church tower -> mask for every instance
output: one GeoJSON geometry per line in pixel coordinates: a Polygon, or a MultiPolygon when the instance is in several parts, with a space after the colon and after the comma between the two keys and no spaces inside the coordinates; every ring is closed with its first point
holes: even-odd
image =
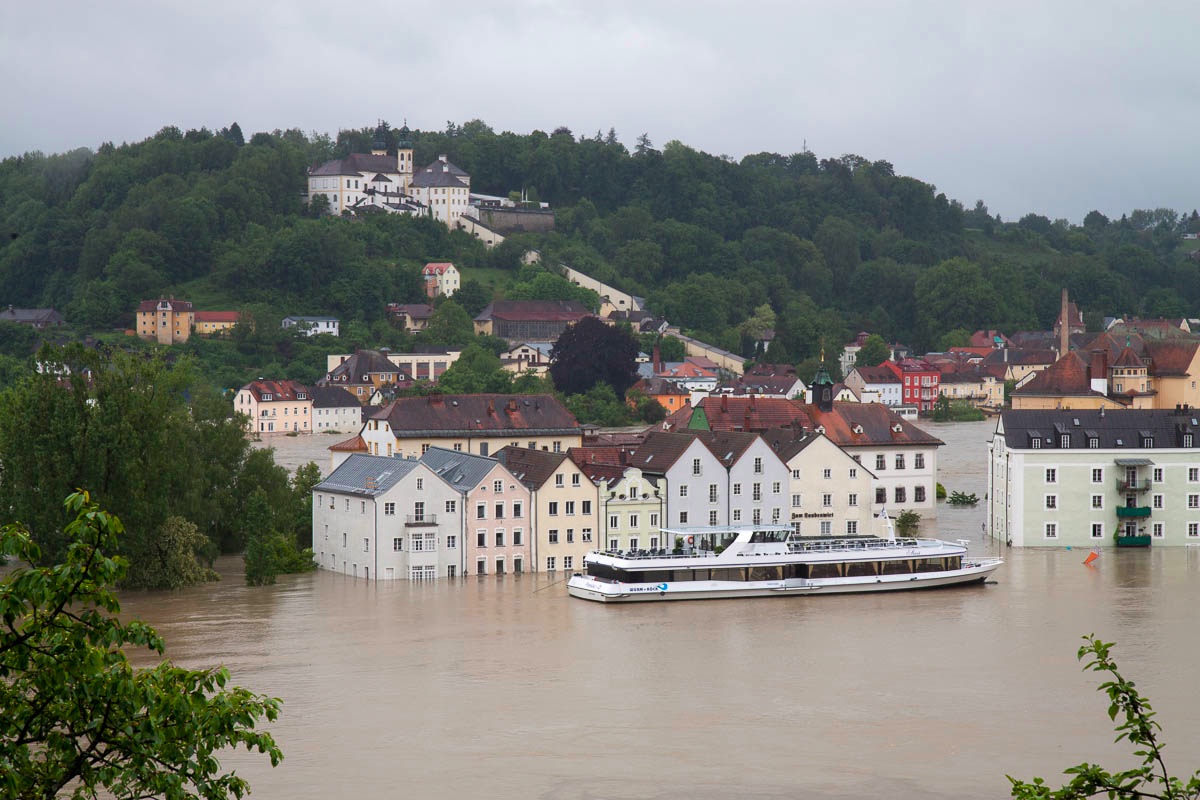
{"type": "Polygon", "coordinates": [[[821,362],[812,383],[813,401],[821,412],[831,412],[833,408],[833,382],[824,362],[824,352],[822,349],[821,362]]]}
{"type": "Polygon", "coordinates": [[[413,160],[412,134],[406,123],[397,131],[397,154],[398,172],[400,176],[402,189],[406,194],[411,184],[414,170],[413,160]]]}
{"type": "Polygon", "coordinates": [[[388,144],[388,132],[386,124],[380,119],[374,134],[371,155],[382,156],[387,154],[388,144]]]}

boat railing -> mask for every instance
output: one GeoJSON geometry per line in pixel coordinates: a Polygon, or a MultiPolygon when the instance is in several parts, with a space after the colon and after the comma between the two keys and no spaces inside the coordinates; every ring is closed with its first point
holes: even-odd
{"type": "Polygon", "coordinates": [[[871,538],[857,538],[843,539],[833,538],[831,539],[817,539],[793,540],[788,542],[789,552],[797,553],[863,551],[894,549],[934,548],[946,544],[940,540],[917,538],[899,538],[893,539],[871,538]]]}
{"type": "Polygon", "coordinates": [[[669,549],[610,550],[597,550],[591,551],[595,554],[625,559],[642,560],[670,558],[674,559],[683,558],[712,558],[719,554],[713,551],[703,550],[685,549],[681,552],[677,553],[669,549]]]}

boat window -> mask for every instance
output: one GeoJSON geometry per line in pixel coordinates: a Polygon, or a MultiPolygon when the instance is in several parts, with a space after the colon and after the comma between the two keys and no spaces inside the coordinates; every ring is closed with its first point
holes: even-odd
{"type": "Polygon", "coordinates": [[[750,543],[784,543],[792,533],[790,530],[776,531],[772,530],[770,531],[754,531],[751,536],[750,543]]]}

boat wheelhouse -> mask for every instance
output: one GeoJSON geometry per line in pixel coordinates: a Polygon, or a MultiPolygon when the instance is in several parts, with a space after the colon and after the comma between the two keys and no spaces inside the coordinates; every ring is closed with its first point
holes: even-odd
{"type": "Polygon", "coordinates": [[[968,557],[966,543],[893,536],[804,537],[785,525],[744,526],[663,529],[664,541],[675,543],[673,549],[592,552],[584,558],[585,573],[576,573],[567,581],[570,596],[602,602],[616,602],[888,591],[947,586],[982,581],[1003,563],[1001,559],[968,557]]]}

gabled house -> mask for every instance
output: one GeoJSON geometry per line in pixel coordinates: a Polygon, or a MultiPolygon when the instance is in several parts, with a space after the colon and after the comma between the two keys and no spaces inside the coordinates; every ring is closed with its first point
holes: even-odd
{"type": "Polygon", "coordinates": [[[596,548],[598,486],[563,452],[557,453],[509,445],[499,450],[495,457],[529,490],[533,534],[531,538],[533,571],[546,571],[582,569],[584,555],[596,548]]]}
{"type": "Polygon", "coordinates": [[[195,311],[193,315],[194,330],[197,335],[208,336],[227,334],[235,327],[240,320],[240,312],[234,311],[195,311]]]}
{"type": "Polygon", "coordinates": [[[281,325],[284,329],[295,329],[307,336],[313,336],[321,334],[339,335],[339,319],[331,316],[306,316],[294,315],[283,318],[281,325]]]}
{"type": "MultiPolygon", "coordinates": [[[[647,434],[645,441],[628,458],[628,466],[636,468],[645,476],[654,478],[664,496],[662,527],[676,527],[703,525],[728,525],[728,471],[713,451],[700,438],[684,433],[669,433],[656,431],[647,434]]],[[[671,543],[661,543],[664,548],[671,543]]]]}
{"type": "Polygon", "coordinates": [[[655,400],[670,414],[683,408],[688,404],[691,393],[686,389],[674,382],[661,377],[641,378],[627,390],[628,403],[631,407],[635,405],[637,396],[640,395],[655,400]]]}
{"type": "Polygon", "coordinates": [[[846,375],[844,383],[858,394],[862,402],[877,402],[890,407],[898,406],[903,404],[902,380],[894,371],[883,365],[869,367],[853,367],[846,375]]]}
{"type": "Polygon", "coordinates": [[[451,296],[457,291],[460,285],[460,277],[459,272],[451,262],[432,262],[426,264],[422,270],[422,276],[424,281],[426,294],[430,299],[440,296],[451,296]]]}
{"type": "Polygon", "coordinates": [[[786,522],[789,474],[787,465],[758,433],[724,431],[716,432],[697,431],[692,433],[702,440],[715,455],[727,474],[728,490],[728,508],[724,515],[725,522],[712,523],[715,511],[717,520],[721,518],[720,510],[712,508],[714,493],[710,483],[707,510],[709,520],[695,520],[694,524],[716,524],[737,525],[782,524],[786,522]]]}
{"type": "Polygon", "coordinates": [[[430,448],[439,447],[453,451],[489,456],[509,445],[560,453],[581,444],[582,429],[572,414],[553,395],[499,395],[495,394],[451,395],[432,394],[426,397],[399,398],[368,414],[360,436],[370,453],[377,455],[419,456],[430,448]]]}
{"type": "Polygon", "coordinates": [[[607,459],[595,448],[571,448],[568,455],[586,477],[597,487],[599,532],[596,548],[616,551],[650,549],[669,549],[673,543],[666,541],[660,529],[665,517],[665,485],[660,477],[645,474],[639,469],[622,465],[619,459],[607,459]]]}
{"type": "Polygon", "coordinates": [[[418,203],[427,208],[430,216],[452,228],[456,227],[458,220],[470,211],[470,177],[465,171],[448,161],[447,155],[439,155],[438,159],[430,164],[414,171],[407,189],[409,195],[418,203]]]}
{"type": "Polygon", "coordinates": [[[336,365],[327,365],[328,371],[321,385],[336,386],[347,390],[361,403],[366,405],[375,391],[386,385],[407,385],[411,378],[389,359],[389,353],[377,350],[356,350],[351,356],[336,356],[339,360],[336,365]]]}
{"type": "Polygon", "coordinates": [[[186,342],[191,334],[194,324],[194,314],[191,302],[161,297],[159,300],[148,300],[140,302],[136,314],[136,330],[139,337],[167,345],[186,342]]]}
{"type": "Polygon", "coordinates": [[[432,446],[418,459],[458,493],[463,514],[463,575],[476,575],[518,573],[526,572],[531,556],[530,543],[531,537],[529,516],[530,492],[499,460],[432,446]]]}
{"type": "Polygon", "coordinates": [[[0,311],[0,321],[6,321],[26,325],[39,330],[64,324],[64,317],[53,308],[41,308],[31,309],[15,308],[11,304],[5,309],[0,311]]]}
{"type": "Polygon", "coordinates": [[[433,306],[426,304],[410,304],[388,303],[387,308],[389,318],[405,330],[409,332],[417,332],[425,330],[433,313],[433,306]]]}
{"type": "Polygon", "coordinates": [[[545,374],[549,369],[551,362],[550,355],[553,348],[553,343],[547,342],[521,342],[513,346],[508,350],[500,354],[501,363],[504,369],[520,374],[531,371],[539,375],[545,374]]]}
{"type": "Polygon", "coordinates": [[[923,359],[906,358],[899,361],[887,361],[882,365],[891,370],[901,381],[901,404],[916,407],[919,412],[931,411],[938,398],[941,372],[923,359]]]}
{"type": "Polygon", "coordinates": [[[248,419],[248,429],[251,434],[258,436],[275,433],[312,433],[312,399],[309,387],[291,380],[277,381],[256,380],[241,388],[234,398],[234,411],[245,415],[248,419]]]}
{"type": "Polygon", "coordinates": [[[427,465],[416,461],[353,454],[313,489],[313,556],[319,568],[369,580],[430,580],[440,577],[453,578],[465,573],[462,494],[427,465]]]}
{"type": "Polygon", "coordinates": [[[533,341],[556,341],[568,326],[586,317],[594,316],[590,310],[577,301],[553,300],[498,300],[489,304],[473,319],[476,335],[493,335],[510,340],[533,341]]]}
{"type": "Polygon", "coordinates": [[[766,440],[786,466],[790,476],[788,487],[788,521],[800,535],[849,536],[879,533],[874,517],[884,506],[875,504],[875,477],[871,471],[824,435],[808,431],[793,439],[783,430],[766,433],[766,440]]]}

